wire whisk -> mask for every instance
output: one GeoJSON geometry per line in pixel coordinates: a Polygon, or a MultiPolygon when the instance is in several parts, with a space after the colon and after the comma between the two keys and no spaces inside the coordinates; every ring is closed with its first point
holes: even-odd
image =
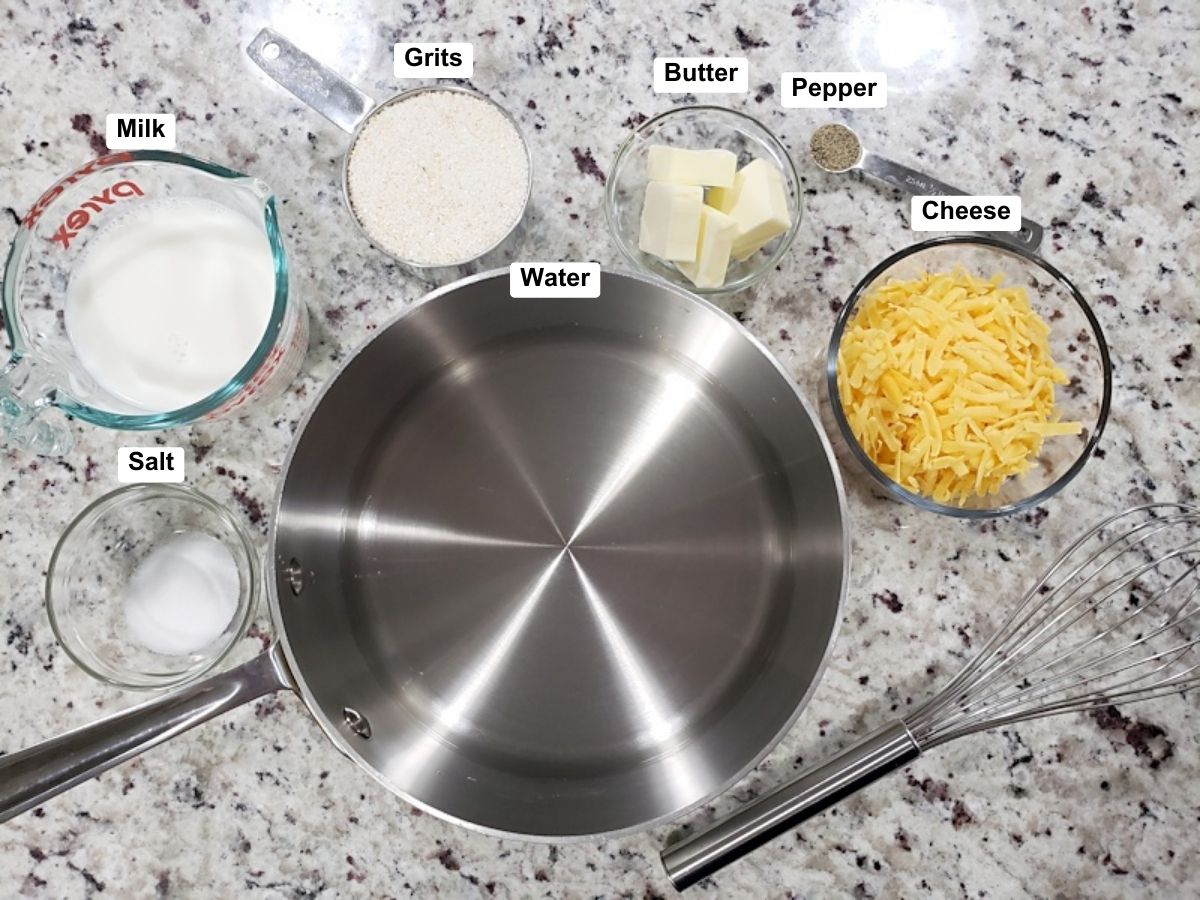
{"type": "Polygon", "coordinates": [[[906,718],[894,722],[697,835],[669,847],[662,855],[669,877],[679,890],[685,889],[933,747],[966,735],[1015,722],[1181,693],[1200,685],[1200,507],[1160,502],[1136,507],[1105,519],[1074,542],[1026,592],[1006,620],[969,663],[934,696],[906,718]]]}

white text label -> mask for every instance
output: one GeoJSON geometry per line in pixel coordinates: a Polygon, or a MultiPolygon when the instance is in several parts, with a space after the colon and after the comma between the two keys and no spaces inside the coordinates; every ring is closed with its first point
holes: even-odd
{"type": "Polygon", "coordinates": [[[887,99],[887,87],[886,74],[881,72],[783,72],[781,80],[781,105],[786,108],[885,108],[887,99]]]}
{"type": "Polygon", "coordinates": [[[522,262],[510,265],[510,296],[514,298],[567,297],[599,298],[601,271],[598,263],[522,262]]]}
{"type": "Polygon", "coordinates": [[[176,123],[174,114],[115,114],[111,113],[106,116],[106,143],[108,148],[114,150],[152,149],[163,150],[174,150],[176,146],[176,123]]]}
{"type": "Polygon", "coordinates": [[[467,42],[457,43],[398,43],[394,45],[394,75],[398,78],[471,78],[473,74],[473,45],[467,42]]]}
{"type": "Polygon", "coordinates": [[[140,483],[183,482],[185,477],[184,466],[184,450],[180,447],[161,447],[155,446],[150,448],[125,447],[119,448],[117,463],[117,481],[123,483],[140,483]]]}
{"type": "Polygon", "coordinates": [[[657,93],[687,93],[700,94],[723,93],[745,93],[748,89],[748,62],[746,58],[692,57],[655,57],[653,65],[653,90],[657,93]]]}
{"type": "Polygon", "coordinates": [[[916,195],[911,198],[911,228],[917,231],[1019,231],[1021,227],[1021,198],[1014,195],[978,195],[942,196],[916,195]]]}

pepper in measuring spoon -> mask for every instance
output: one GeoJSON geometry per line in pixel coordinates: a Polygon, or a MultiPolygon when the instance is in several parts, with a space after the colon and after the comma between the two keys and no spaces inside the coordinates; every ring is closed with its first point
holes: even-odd
{"type": "Polygon", "coordinates": [[[864,150],[856,134],[846,126],[834,123],[821,126],[812,135],[810,141],[810,150],[818,166],[828,171],[835,172],[847,171],[858,163],[864,150]]]}
{"type": "MultiPolygon", "coordinates": [[[[868,151],[853,130],[839,122],[820,126],[811,136],[809,146],[813,160],[823,171],[838,174],[856,169],[870,177],[914,195],[967,196],[968,192],[957,189],[926,174],[868,151]]],[[[1009,243],[1029,251],[1035,251],[1041,243],[1044,230],[1040,224],[1022,216],[1017,228],[980,228],[991,233],[994,239],[1009,243]]],[[[1007,214],[1000,215],[1001,204],[995,203],[993,215],[989,215],[981,208],[977,216],[969,209],[960,215],[956,210],[940,218],[944,221],[977,221],[1016,218],[1011,210],[1016,208],[1014,203],[1007,214]]]]}

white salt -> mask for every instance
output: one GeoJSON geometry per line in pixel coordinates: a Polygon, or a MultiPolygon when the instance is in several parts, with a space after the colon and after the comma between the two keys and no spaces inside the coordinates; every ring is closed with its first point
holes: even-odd
{"type": "Polygon", "coordinates": [[[363,228],[377,245],[402,260],[421,265],[451,265],[471,260],[498,244],[519,221],[529,190],[528,154],[522,138],[511,121],[491,102],[459,92],[431,91],[386,106],[370,117],[351,148],[347,168],[347,186],[350,203],[363,228]]]}
{"type": "Polygon", "coordinates": [[[240,580],[235,560],[224,544],[209,534],[184,532],[174,536],[152,550],[137,568],[126,588],[124,609],[127,626],[134,639],[149,650],[164,655],[185,655],[201,650],[222,634],[236,612],[240,591],[240,580]]]}

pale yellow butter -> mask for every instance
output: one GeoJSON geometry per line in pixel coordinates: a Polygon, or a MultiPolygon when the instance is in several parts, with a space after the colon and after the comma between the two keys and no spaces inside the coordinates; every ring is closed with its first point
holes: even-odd
{"type": "MultiPolygon", "coordinates": [[[[738,230],[732,249],[732,256],[738,260],[745,260],[774,238],[787,231],[791,224],[782,175],[776,167],[762,159],[756,159],[737,172],[732,189],[733,195],[732,203],[725,193],[716,199],[716,206],[729,214],[736,221],[738,230]]],[[[710,191],[709,203],[714,200],[710,191]]]]}
{"type": "Polygon", "coordinates": [[[737,156],[730,151],[719,149],[698,150],[674,148],[663,145],[654,145],[649,148],[648,159],[648,176],[651,181],[660,181],[683,185],[730,187],[734,182],[737,163],[737,156]]]}
{"type": "Polygon", "coordinates": [[[705,195],[705,204],[721,212],[728,213],[732,207],[736,196],[734,187],[732,185],[728,187],[712,187],[707,189],[705,195]]]}
{"type": "Polygon", "coordinates": [[[706,205],[701,210],[700,233],[695,262],[676,262],[677,267],[692,283],[701,288],[715,288],[723,285],[737,228],[736,222],[723,212],[706,205]]]}
{"type": "Polygon", "coordinates": [[[639,247],[642,251],[670,261],[695,262],[699,240],[704,194],[703,187],[673,184],[650,180],[646,188],[640,226],[639,247]]]}

